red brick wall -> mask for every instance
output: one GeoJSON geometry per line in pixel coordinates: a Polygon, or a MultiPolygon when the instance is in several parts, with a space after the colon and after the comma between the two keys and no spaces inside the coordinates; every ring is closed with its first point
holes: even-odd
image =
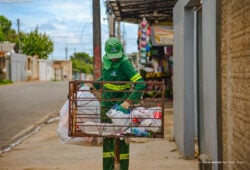
{"type": "Polygon", "coordinates": [[[222,92],[222,133],[223,155],[223,167],[225,170],[229,169],[242,170],[250,170],[250,0],[221,0],[221,6],[221,76],[222,84],[221,88],[222,92]]]}

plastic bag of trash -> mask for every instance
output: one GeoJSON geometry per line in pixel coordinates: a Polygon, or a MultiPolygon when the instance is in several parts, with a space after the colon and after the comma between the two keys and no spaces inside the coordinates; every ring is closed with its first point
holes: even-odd
{"type": "MultiPolygon", "coordinates": [[[[60,138],[61,142],[66,143],[74,143],[78,142],[82,143],[83,142],[86,144],[99,144],[101,139],[96,137],[72,137],[68,136],[68,132],[69,126],[68,128],[69,118],[69,101],[67,100],[64,104],[60,111],[60,120],[57,129],[57,133],[60,138]]],[[[95,114],[100,114],[100,103],[96,100],[94,100],[95,96],[90,93],[90,91],[80,91],[83,90],[89,90],[89,87],[85,86],[82,86],[77,94],[78,99],[77,102],[78,108],[84,108],[84,112],[89,116],[86,118],[82,118],[78,120],[81,122],[98,122],[100,121],[95,114]],[[81,100],[81,98],[85,99],[89,99],[88,101],[86,100],[81,100]],[[93,100],[89,101],[91,97],[93,100]]],[[[78,110],[79,113],[82,110],[78,110]]]]}
{"type": "Polygon", "coordinates": [[[90,91],[90,90],[89,86],[84,85],[83,87],[82,85],[77,93],[77,114],[80,115],[84,115],[79,117],[77,121],[81,122],[92,122],[99,123],[100,121],[100,116],[99,118],[101,108],[100,103],[96,98],[90,91]]]}
{"type": "Polygon", "coordinates": [[[136,107],[138,108],[134,108],[131,113],[132,117],[132,118],[136,119],[140,122],[141,122],[146,119],[151,118],[153,118],[153,116],[152,112],[144,107],[136,107]]]}
{"type": "Polygon", "coordinates": [[[161,126],[162,122],[161,119],[157,119],[153,118],[155,119],[146,119],[141,122],[139,126],[143,127],[147,130],[151,132],[160,132],[161,130],[161,126]]]}
{"type": "Polygon", "coordinates": [[[69,114],[68,110],[69,106],[69,101],[67,100],[63,106],[60,111],[60,120],[57,129],[57,133],[59,137],[61,142],[64,143],[86,142],[91,143],[93,139],[94,138],[86,137],[72,137],[68,136],[68,128],[69,114]]]}
{"type": "Polygon", "coordinates": [[[107,112],[106,113],[107,116],[112,119],[113,124],[116,126],[116,130],[126,130],[130,124],[131,123],[130,114],[130,110],[127,110],[123,109],[120,105],[116,105],[114,106],[107,112]]]}
{"type": "Polygon", "coordinates": [[[109,135],[115,135],[116,133],[116,126],[114,124],[110,123],[102,123],[88,122],[84,122],[82,126],[80,126],[78,127],[82,130],[81,131],[87,134],[100,135],[104,135],[102,136],[109,135]]]}
{"type": "Polygon", "coordinates": [[[131,114],[133,119],[135,119],[137,120],[139,124],[138,126],[144,127],[147,130],[153,132],[160,132],[162,127],[162,122],[161,117],[162,119],[161,107],[157,106],[159,107],[155,107],[149,108],[147,109],[143,107],[139,107],[132,110],[131,114]]]}

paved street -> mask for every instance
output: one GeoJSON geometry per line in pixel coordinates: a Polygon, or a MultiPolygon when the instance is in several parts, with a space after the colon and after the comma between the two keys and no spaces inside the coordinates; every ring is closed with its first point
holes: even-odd
{"type": "Polygon", "coordinates": [[[45,116],[52,113],[58,113],[63,104],[67,100],[68,86],[68,81],[56,82],[48,81],[50,82],[27,82],[17,83],[9,85],[0,86],[0,149],[12,138],[35,122],[39,121],[41,119],[45,116]]]}

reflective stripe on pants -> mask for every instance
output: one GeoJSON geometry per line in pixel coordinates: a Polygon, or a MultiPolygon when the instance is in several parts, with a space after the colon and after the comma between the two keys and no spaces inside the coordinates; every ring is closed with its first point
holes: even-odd
{"type": "MultiPolygon", "coordinates": [[[[115,152],[104,152],[103,154],[103,158],[113,158],[115,156],[114,153],[115,152]]],[[[120,154],[120,160],[124,160],[129,159],[129,154],[120,154]]]]}
{"type": "MultiPolygon", "coordinates": [[[[104,138],[103,141],[103,170],[113,170],[114,168],[114,144],[115,146],[113,138],[104,138]]],[[[125,140],[117,140],[119,141],[119,145],[120,161],[120,169],[123,170],[128,170],[129,164],[129,145],[128,145],[123,141],[125,140]]]]}

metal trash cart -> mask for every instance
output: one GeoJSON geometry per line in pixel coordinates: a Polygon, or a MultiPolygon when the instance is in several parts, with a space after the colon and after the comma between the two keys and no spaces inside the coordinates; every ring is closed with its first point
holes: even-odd
{"type": "MultiPolygon", "coordinates": [[[[101,123],[101,104],[105,99],[102,98],[103,89],[96,90],[93,85],[98,83],[101,87],[104,83],[117,84],[127,84],[129,83],[131,88],[137,83],[143,83],[141,82],[128,82],[122,81],[123,82],[101,81],[88,81],[77,80],[69,82],[69,136],[74,137],[109,137],[117,139],[125,137],[164,138],[164,109],[165,89],[165,85],[164,81],[150,81],[142,82],[146,84],[146,88],[142,91],[142,95],[141,99],[130,106],[129,113],[119,112],[118,105],[113,106],[106,114],[112,121],[112,123],[101,123]]],[[[115,161],[119,163],[119,153],[117,153],[118,147],[115,143],[115,161]]],[[[122,103],[121,99],[113,98],[109,100],[115,103],[122,103]]],[[[115,92],[126,92],[130,93],[135,90],[132,88],[127,90],[117,91],[115,92]]]]}

